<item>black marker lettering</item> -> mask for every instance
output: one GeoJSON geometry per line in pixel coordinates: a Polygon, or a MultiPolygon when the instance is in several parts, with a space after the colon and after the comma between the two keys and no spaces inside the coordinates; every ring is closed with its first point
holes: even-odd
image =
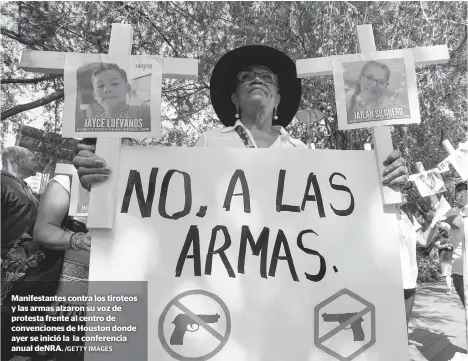
{"type": "Polygon", "coordinates": [[[228,231],[226,226],[221,226],[219,225],[213,228],[209,246],[208,253],[206,257],[205,268],[205,275],[211,275],[212,267],[212,261],[214,253],[219,255],[230,277],[234,278],[236,277],[234,272],[224,251],[230,247],[231,243],[231,239],[228,231]],[[216,250],[214,250],[215,245],[217,236],[219,229],[223,232],[225,240],[224,244],[216,250]]]}
{"type": "Polygon", "coordinates": [[[323,256],[318,252],[314,250],[307,248],[304,246],[302,238],[304,234],[308,233],[312,233],[318,236],[318,234],[309,228],[308,230],[304,230],[300,232],[297,238],[297,244],[300,249],[305,253],[318,256],[320,260],[320,267],[319,272],[315,275],[311,275],[307,273],[305,273],[307,279],[314,282],[317,282],[323,279],[325,275],[326,271],[326,262],[323,256]]]}
{"type": "Polygon", "coordinates": [[[287,260],[289,267],[293,280],[298,282],[299,280],[295,269],[293,260],[288,243],[283,231],[279,228],[273,251],[272,256],[269,273],[269,276],[275,277],[278,260],[287,260]],[[279,255],[282,244],[285,251],[286,256],[279,256],[279,255]]]}
{"type": "Polygon", "coordinates": [[[299,206],[283,205],[282,202],[284,190],[284,182],[285,178],[286,170],[281,169],[279,175],[278,179],[278,183],[276,199],[276,211],[279,212],[283,211],[296,212],[300,212],[300,210],[299,206]]]}
{"type": "Polygon", "coordinates": [[[245,258],[246,254],[247,242],[248,240],[253,255],[258,256],[261,251],[260,266],[260,273],[262,278],[267,278],[267,256],[269,236],[269,228],[264,227],[256,243],[255,242],[248,226],[242,226],[239,252],[238,265],[238,273],[245,274],[245,258]]]}
{"type": "Polygon", "coordinates": [[[242,195],[244,204],[244,212],[249,214],[251,210],[250,207],[250,198],[249,189],[245,175],[243,170],[237,169],[234,173],[230,181],[226,195],[223,207],[226,211],[230,210],[231,201],[233,196],[237,196],[242,195]],[[238,180],[240,180],[242,189],[242,193],[234,194],[234,191],[238,180]]]}
{"type": "Polygon", "coordinates": [[[191,209],[192,203],[191,181],[190,176],[188,173],[175,170],[169,170],[164,177],[162,184],[161,190],[158,210],[160,215],[164,218],[176,220],[188,215],[191,209]],[[166,202],[168,189],[171,178],[174,173],[179,173],[183,175],[184,180],[184,184],[185,202],[183,210],[175,213],[171,216],[167,214],[166,209],[166,202]]]}
{"type": "Polygon", "coordinates": [[[350,215],[353,211],[355,206],[354,197],[350,189],[347,187],[343,185],[337,185],[333,183],[333,178],[336,176],[340,176],[346,180],[346,178],[343,174],[336,172],[330,176],[329,181],[330,184],[333,189],[343,191],[349,193],[351,199],[350,200],[350,205],[347,209],[343,210],[338,210],[334,208],[332,204],[330,204],[330,206],[335,214],[339,216],[346,216],[350,215]]]}
{"type": "Polygon", "coordinates": [[[189,230],[182,250],[177,263],[176,270],[176,277],[180,277],[185,263],[185,259],[194,258],[194,276],[201,276],[201,267],[200,248],[199,231],[196,225],[192,225],[189,230]],[[188,255],[188,253],[192,244],[193,244],[193,255],[188,255]]]}
{"type": "Polygon", "coordinates": [[[158,168],[152,168],[149,179],[149,183],[146,202],[143,192],[142,184],[140,174],[137,170],[130,170],[125,193],[123,199],[121,210],[121,213],[128,213],[128,210],[131,197],[133,193],[133,189],[135,188],[137,199],[139,206],[142,218],[150,217],[151,215],[153,201],[155,192],[155,188],[156,180],[158,172],[158,168]]]}
{"type": "Polygon", "coordinates": [[[307,180],[306,190],[305,191],[301,207],[301,210],[304,211],[306,202],[308,201],[312,201],[317,202],[318,211],[320,217],[325,217],[325,213],[320,189],[315,173],[310,173],[307,180]],[[311,183],[313,186],[315,195],[311,195],[309,194],[311,183]]]}

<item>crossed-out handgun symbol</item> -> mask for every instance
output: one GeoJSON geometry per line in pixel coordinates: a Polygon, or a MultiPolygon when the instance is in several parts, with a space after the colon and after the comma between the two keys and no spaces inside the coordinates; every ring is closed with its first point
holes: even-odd
{"type": "MultiPolygon", "coordinates": [[[[191,317],[184,313],[179,313],[175,318],[173,322],[172,322],[175,326],[174,330],[170,338],[170,345],[183,345],[185,333],[187,332],[195,332],[199,330],[199,324],[191,318],[191,317]]],[[[208,324],[211,323],[217,323],[220,317],[219,313],[212,315],[196,315],[199,319],[208,324]]]]}
{"type": "MultiPolygon", "coordinates": [[[[322,313],[322,317],[325,322],[339,322],[341,326],[341,324],[352,318],[359,313],[352,313],[332,314],[322,313]]],[[[343,329],[352,329],[354,337],[354,341],[362,341],[366,338],[361,324],[364,318],[360,317],[353,321],[350,326],[343,329]]]]}

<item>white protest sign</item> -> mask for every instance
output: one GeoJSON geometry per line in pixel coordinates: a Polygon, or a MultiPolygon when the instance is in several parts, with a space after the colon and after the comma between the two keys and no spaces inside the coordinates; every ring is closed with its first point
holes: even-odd
{"type": "Polygon", "coordinates": [[[422,197],[426,197],[437,194],[447,191],[445,184],[437,169],[432,169],[416,174],[410,175],[409,180],[414,182],[419,192],[422,197]]]}
{"type": "Polygon", "coordinates": [[[73,165],[69,164],[63,164],[59,163],[56,165],[55,174],[58,175],[66,175],[70,177],[71,186],[70,193],[70,202],[68,214],[69,216],[73,216],[88,217],[88,208],[89,202],[90,192],[83,188],[79,180],[78,176],[77,171],[73,165]]]}
{"type": "Polygon", "coordinates": [[[451,206],[450,205],[446,200],[444,196],[441,196],[441,198],[438,203],[437,208],[430,226],[430,228],[434,227],[435,224],[440,221],[445,219],[445,215],[451,210],[451,206]]]}
{"type": "MultiPolygon", "coordinates": [[[[336,360],[336,355],[347,359],[391,361],[407,359],[408,354],[396,220],[393,214],[384,214],[374,153],[364,151],[302,151],[294,149],[173,148],[122,147],[117,185],[115,223],[112,233],[99,239],[93,235],[90,280],[148,281],[149,305],[149,360],[279,361],[336,360]]],[[[118,354],[99,353],[99,360],[118,360],[118,354]]]]}
{"type": "Polygon", "coordinates": [[[161,100],[162,70],[162,56],[138,55],[74,54],[66,54],[64,74],[65,93],[64,114],[65,119],[75,119],[64,123],[63,128],[63,135],[67,137],[95,137],[99,136],[114,137],[159,137],[161,132],[160,114],[161,100]]]}

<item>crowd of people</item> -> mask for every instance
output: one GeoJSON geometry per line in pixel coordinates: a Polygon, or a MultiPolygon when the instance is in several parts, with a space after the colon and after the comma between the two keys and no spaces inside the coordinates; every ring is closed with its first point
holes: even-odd
{"type": "MultiPolygon", "coordinates": [[[[59,294],[62,282],[72,280],[78,282],[77,292],[85,293],[89,267],[89,253],[92,247],[90,234],[86,228],[86,219],[75,218],[68,215],[70,199],[70,177],[57,175],[49,183],[39,202],[23,179],[35,174],[37,166],[34,155],[26,149],[18,147],[4,149],[2,156],[2,243],[1,247],[2,269],[2,360],[8,360],[12,357],[9,327],[11,312],[7,295],[13,292],[29,292],[20,285],[25,279],[47,281],[52,285],[44,292],[59,294]]],[[[210,130],[202,134],[195,146],[200,147],[273,148],[307,148],[303,142],[290,136],[285,128],[293,119],[298,109],[302,94],[301,81],[297,78],[295,63],[285,54],[275,49],[260,45],[239,47],[227,53],[218,61],[211,76],[210,89],[212,105],[224,128],[210,130]]],[[[453,275],[453,283],[463,304],[462,245],[464,236],[461,209],[467,205],[467,191],[466,182],[459,182],[455,188],[455,204],[443,221],[424,230],[404,204],[400,205],[397,215],[404,290],[402,294],[405,303],[407,322],[410,318],[417,287],[416,243],[426,247],[434,244],[441,250],[442,272],[449,289],[450,269],[453,275]],[[443,252],[450,249],[450,258],[443,252]]],[[[77,170],[81,184],[88,190],[92,185],[106,180],[112,171],[98,155],[94,154],[95,147],[89,139],[79,146],[80,150],[73,162],[77,170]]],[[[398,150],[390,153],[384,163],[383,184],[403,190],[409,188],[407,163],[398,150]]],[[[104,86],[102,92],[113,92],[104,86]]]]}

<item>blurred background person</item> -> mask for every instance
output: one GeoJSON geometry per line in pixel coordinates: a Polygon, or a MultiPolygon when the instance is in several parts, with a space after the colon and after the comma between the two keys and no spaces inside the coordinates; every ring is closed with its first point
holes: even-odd
{"type": "Polygon", "coordinates": [[[467,214],[468,209],[467,182],[462,180],[455,185],[455,197],[454,206],[447,214],[444,222],[448,223],[451,227],[450,236],[450,241],[453,246],[452,261],[452,278],[454,287],[463,305],[465,306],[464,284],[463,275],[463,241],[465,236],[464,231],[463,216],[467,214]]]}
{"type": "Polygon", "coordinates": [[[25,233],[32,235],[32,228],[36,219],[38,202],[31,189],[24,179],[36,175],[38,164],[36,157],[30,150],[17,146],[5,148],[2,154],[1,186],[2,190],[1,219],[2,224],[1,231],[1,258],[3,260],[7,252],[14,243],[25,233]]]}
{"type": "Polygon", "coordinates": [[[444,277],[447,287],[446,294],[449,295],[451,294],[452,282],[452,254],[453,246],[450,241],[450,224],[443,222],[438,222],[436,227],[440,228],[435,240],[434,245],[439,251],[439,255],[440,269],[442,277],[444,277]]]}

